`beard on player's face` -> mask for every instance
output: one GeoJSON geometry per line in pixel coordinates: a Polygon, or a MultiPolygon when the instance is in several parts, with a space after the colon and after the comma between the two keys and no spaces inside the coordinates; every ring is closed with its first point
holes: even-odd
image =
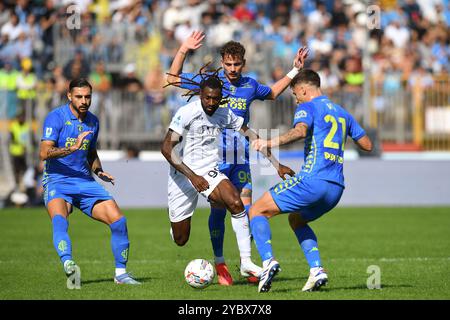
{"type": "Polygon", "coordinates": [[[219,107],[221,99],[222,101],[222,96],[221,89],[214,89],[207,87],[203,89],[202,88],[200,98],[202,107],[205,113],[209,115],[212,115],[219,107]]]}
{"type": "Polygon", "coordinates": [[[82,87],[80,88],[76,87],[71,90],[69,95],[68,96],[70,103],[77,113],[86,113],[88,110],[90,106],[91,102],[91,90],[87,87],[82,87]]]}

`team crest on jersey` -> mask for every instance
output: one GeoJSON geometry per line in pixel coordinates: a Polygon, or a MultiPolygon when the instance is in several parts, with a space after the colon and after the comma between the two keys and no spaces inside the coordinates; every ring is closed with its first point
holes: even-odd
{"type": "Polygon", "coordinates": [[[295,113],[295,114],[294,118],[297,119],[303,118],[307,117],[307,112],[304,110],[300,110],[299,112],[295,113]]]}
{"type": "Polygon", "coordinates": [[[77,126],[79,132],[82,132],[83,131],[83,127],[81,124],[77,126]]]}
{"type": "Polygon", "coordinates": [[[52,128],[50,127],[46,127],[45,134],[46,137],[49,137],[50,136],[52,132],[52,128]]]}
{"type": "Polygon", "coordinates": [[[230,94],[235,94],[236,90],[236,87],[232,85],[230,85],[229,90],[230,94]]]}

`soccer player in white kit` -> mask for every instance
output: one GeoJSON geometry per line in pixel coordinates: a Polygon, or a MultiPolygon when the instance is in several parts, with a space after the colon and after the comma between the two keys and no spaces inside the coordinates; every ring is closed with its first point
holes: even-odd
{"type": "MultiPolygon", "coordinates": [[[[191,218],[197,205],[199,192],[210,201],[225,205],[232,215],[233,220],[233,227],[237,233],[238,242],[250,246],[250,233],[248,217],[238,191],[226,176],[218,170],[219,151],[218,142],[222,135],[222,131],[226,129],[232,129],[248,135],[250,139],[257,138],[256,134],[243,124],[244,119],[235,115],[229,108],[219,108],[222,98],[222,83],[217,76],[209,76],[200,83],[200,99],[192,102],[180,108],[174,116],[162,145],[161,152],[171,165],[169,174],[168,189],[169,218],[171,222],[171,231],[175,243],[181,247],[189,240],[191,218]],[[181,150],[175,149],[176,146],[181,146],[181,150]]],[[[291,176],[295,174],[290,168],[282,165],[271,155],[270,150],[265,149],[261,151],[270,161],[282,179],[287,174],[291,176]]],[[[259,277],[259,273],[253,276],[259,277]]]]}

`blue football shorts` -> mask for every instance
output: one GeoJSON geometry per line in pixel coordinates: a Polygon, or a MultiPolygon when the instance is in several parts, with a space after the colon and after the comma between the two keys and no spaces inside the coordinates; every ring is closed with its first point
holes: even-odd
{"type": "Polygon", "coordinates": [[[343,193],[344,188],[342,185],[332,182],[308,177],[304,178],[295,175],[294,177],[279,183],[272,187],[269,192],[282,213],[290,213],[294,212],[300,214],[304,220],[309,221],[315,220],[335,207],[338,203],[343,193]]]}
{"type": "Polygon", "coordinates": [[[224,163],[219,165],[219,170],[229,178],[233,185],[237,188],[239,192],[243,189],[248,189],[252,190],[252,184],[251,173],[249,164],[228,164],[224,163]]]}
{"type": "Polygon", "coordinates": [[[100,201],[113,199],[110,193],[100,184],[94,180],[67,178],[66,180],[55,182],[49,181],[44,187],[44,197],[45,207],[52,199],[61,198],[76,207],[89,216],[92,217],[92,209],[96,202],[100,201]]]}

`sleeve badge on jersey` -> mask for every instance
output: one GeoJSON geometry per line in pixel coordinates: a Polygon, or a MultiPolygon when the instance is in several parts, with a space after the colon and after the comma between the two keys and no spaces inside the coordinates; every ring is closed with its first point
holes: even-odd
{"type": "Polygon", "coordinates": [[[300,110],[299,112],[295,113],[295,114],[294,118],[297,119],[303,118],[307,117],[307,112],[304,110],[300,110]]]}
{"type": "Polygon", "coordinates": [[[180,125],[181,121],[181,115],[180,115],[174,119],[173,122],[175,125],[180,125]]]}
{"type": "Polygon", "coordinates": [[[45,133],[45,137],[49,137],[50,136],[52,132],[52,128],[50,127],[46,127],[45,133]]]}

